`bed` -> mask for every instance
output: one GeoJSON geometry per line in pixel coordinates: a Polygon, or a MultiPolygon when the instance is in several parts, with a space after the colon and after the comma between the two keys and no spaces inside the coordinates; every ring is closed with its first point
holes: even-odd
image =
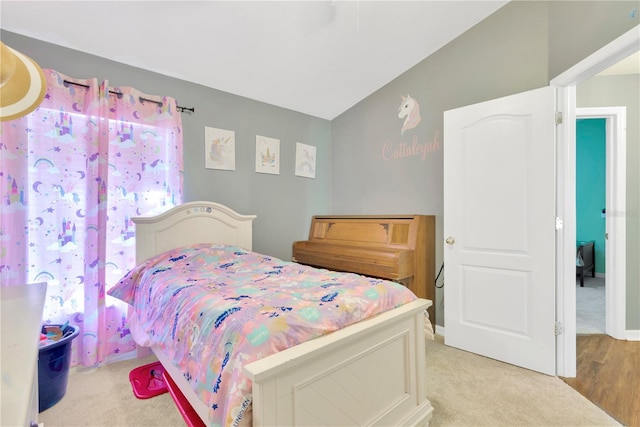
{"type": "MultiPolygon", "coordinates": [[[[244,364],[241,372],[251,384],[251,401],[242,403],[247,415],[233,419],[235,424],[261,426],[326,425],[395,425],[420,426],[429,424],[433,408],[426,396],[425,330],[432,328],[426,319],[426,312],[432,301],[417,298],[412,293],[413,299],[376,315],[244,364]]],[[[165,255],[169,251],[205,243],[219,251],[232,251],[244,256],[252,256],[252,225],[255,215],[242,215],[225,206],[211,202],[189,202],[174,208],[158,216],[132,219],[136,225],[136,258],[139,265],[165,255]]],[[[129,320],[135,342],[142,346],[149,346],[189,404],[190,411],[207,425],[213,425],[211,407],[202,401],[191,386],[183,369],[176,365],[169,352],[150,338],[154,331],[142,330],[133,305],[129,320]]],[[[293,263],[281,262],[283,270],[302,268],[293,263]]]]}

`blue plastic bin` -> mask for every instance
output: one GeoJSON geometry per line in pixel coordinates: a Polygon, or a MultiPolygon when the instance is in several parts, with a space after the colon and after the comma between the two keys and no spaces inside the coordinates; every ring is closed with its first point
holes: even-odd
{"type": "MultiPolygon", "coordinates": [[[[66,325],[62,331],[63,336],[60,340],[41,346],[39,350],[38,370],[39,404],[39,412],[42,412],[58,403],[65,395],[67,387],[71,355],[71,349],[72,341],[79,333],[79,328],[71,325],[66,325]]],[[[45,328],[43,325],[41,333],[45,333],[45,328]]],[[[65,325],[52,325],[62,327],[65,325]]]]}

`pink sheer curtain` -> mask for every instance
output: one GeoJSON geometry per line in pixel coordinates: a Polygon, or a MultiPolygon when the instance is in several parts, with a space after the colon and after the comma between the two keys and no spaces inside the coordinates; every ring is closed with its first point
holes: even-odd
{"type": "Polygon", "coordinates": [[[45,323],[69,323],[80,328],[80,338],[73,341],[72,365],[94,366],[110,357],[136,349],[126,324],[127,306],[105,294],[135,263],[134,230],[131,217],[161,212],[182,201],[182,145],[181,118],[174,99],[151,97],[130,88],[108,88],[108,82],[99,83],[96,79],[76,80],[52,70],[44,70],[47,81],[47,94],[42,104],[32,113],[20,119],[2,123],[0,149],[1,210],[0,215],[0,276],[2,287],[47,281],[48,287],[43,319],[45,323]]]}

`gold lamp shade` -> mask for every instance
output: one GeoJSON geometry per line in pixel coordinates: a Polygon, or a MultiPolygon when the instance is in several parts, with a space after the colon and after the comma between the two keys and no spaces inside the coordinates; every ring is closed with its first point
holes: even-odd
{"type": "Polygon", "coordinates": [[[16,119],[31,112],[41,104],[46,92],[46,81],[42,70],[35,61],[15,50],[0,42],[0,121],[6,121],[16,119]]]}

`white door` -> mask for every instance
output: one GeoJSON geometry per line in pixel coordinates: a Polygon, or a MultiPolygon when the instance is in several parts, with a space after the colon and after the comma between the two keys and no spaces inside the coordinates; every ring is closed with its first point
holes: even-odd
{"type": "Polygon", "coordinates": [[[444,256],[446,283],[444,287],[445,325],[445,344],[550,375],[556,374],[555,294],[555,88],[546,87],[519,94],[447,111],[444,115],[444,256]]]}

